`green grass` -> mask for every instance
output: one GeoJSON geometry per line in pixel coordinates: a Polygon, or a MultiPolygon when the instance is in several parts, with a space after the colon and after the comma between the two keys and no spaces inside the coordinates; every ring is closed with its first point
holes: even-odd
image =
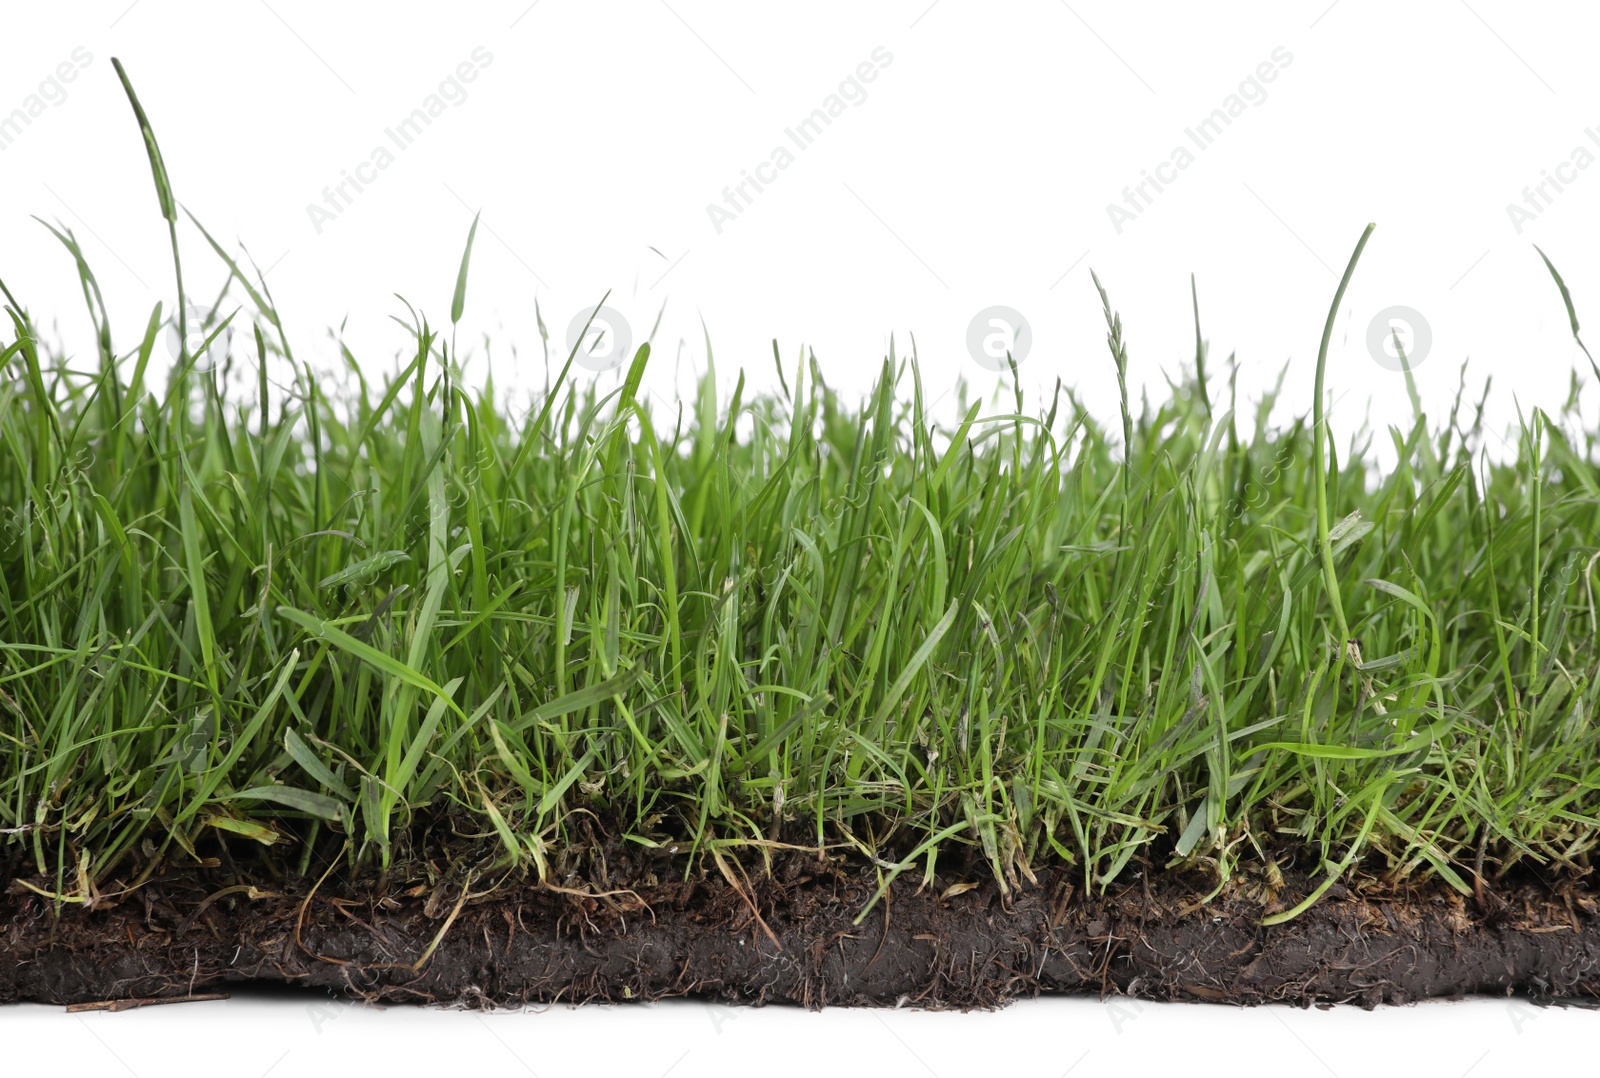
{"type": "MultiPolygon", "coordinates": [[[[1065,863],[1096,889],[1142,858],[1210,869],[1216,882],[1291,856],[1330,883],[1354,864],[1391,877],[1438,877],[1462,891],[1518,864],[1586,871],[1600,825],[1594,569],[1600,530],[1595,434],[1571,397],[1558,412],[1531,411],[1508,447],[1483,429],[1481,400],[1382,434],[1397,463],[1380,468],[1368,434],[1342,448],[1321,436],[1326,334],[1309,418],[1273,426],[1276,396],[1236,401],[1233,377],[1206,379],[1197,317],[1194,366],[1160,405],[1128,406],[1126,333],[1106,299],[1110,359],[1124,388],[1120,425],[1105,428],[1063,387],[1047,401],[966,402],[955,430],[933,423],[915,361],[891,354],[870,397],[853,403],[826,386],[814,357],[774,352],[783,390],[730,396],[708,372],[695,399],[661,410],[638,393],[648,344],[615,389],[575,376],[569,354],[525,413],[463,383],[453,337],[413,315],[409,362],[376,384],[353,362],[337,381],[296,363],[293,385],[273,391],[265,367],[295,361],[265,285],[221,250],[252,345],[217,369],[180,357],[154,393],[151,369],[167,316],[157,307],[134,346],[114,343],[91,270],[66,229],[97,333],[94,358],[51,353],[10,288],[0,355],[0,852],[67,902],[138,883],[163,861],[256,842],[288,872],[333,849],[354,872],[398,871],[431,842],[477,866],[551,875],[559,852],[600,832],[699,864],[788,844],[874,858],[885,879],[978,857],[1007,889],[1045,865],[1065,863]]],[[[141,110],[162,212],[176,235],[180,216],[141,110]]],[[[459,322],[467,295],[470,239],[450,315],[459,322]]]]}

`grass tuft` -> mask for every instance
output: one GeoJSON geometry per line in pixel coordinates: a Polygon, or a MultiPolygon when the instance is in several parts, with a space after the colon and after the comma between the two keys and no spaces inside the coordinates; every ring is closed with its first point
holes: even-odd
{"type": "MultiPolygon", "coordinates": [[[[68,902],[241,840],[302,871],[316,850],[336,850],[356,871],[383,871],[441,840],[492,866],[547,874],[595,831],[694,863],[780,842],[871,856],[885,873],[981,870],[1010,890],[1053,862],[1100,889],[1140,861],[1208,869],[1217,881],[1294,859],[1330,884],[1355,863],[1394,878],[1438,877],[1459,890],[1523,864],[1586,870],[1598,834],[1597,615],[1591,578],[1600,548],[1595,432],[1571,398],[1558,414],[1534,410],[1506,454],[1485,453],[1481,401],[1386,432],[1396,464],[1381,467],[1367,431],[1331,461],[1322,398],[1329,332],[1370,226],[1353,253],[1324,330],[1310,415],[1272,426],[1275,390],[1254,403],[1254,421],[1204,381],[1197,297],[1195,365],[1166,401],[1130,407],[1123,323],[1100,288],[1123,401],[1120,430],[1104,429],[1064,387],[1045,402],[966,406],[953,429],[931,420],[916,361],[890,359],[864,402],[841,399],[809,354],[778,361],[783,391],[720,396],[711,374],[683,415],[659,416],[639,394],[648,344],[613,392],[570,377],[573,355],[521,415],[463,382],[456,346],[414,315],[407,361],[381,380],[334,383],[294,360],[268,291],[213,242],[242,305],[230,318],[254,348],[207,368],[184,348],[158,395],[149,376],[161,307],[132,344],[115,345],[88,262],[66,231],[102,353],[93,367],[48,349],[9,289],[0,371],[0,847],[68,902]],[[293,370],[292,384],[271,395],[267,363],[293,370]]],[[[153,136],[134,100],[167,221],[179,223],[153,136]]],[[[454,290],[452,327],[464,309],[473,223],[454,290]]]]}

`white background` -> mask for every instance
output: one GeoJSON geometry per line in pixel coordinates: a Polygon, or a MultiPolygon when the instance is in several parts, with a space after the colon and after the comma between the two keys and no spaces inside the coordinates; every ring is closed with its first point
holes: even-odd
{"type": "Polygon", "coordinates": [[[998,1012],[931,1012],[837,1009],[816,1013],[776,1007],[753,1009],[684,1002],[483,1013],[410,1007],[382,1009],[315,996],[275,996],[162,1006],[113,1014],[73,1014],[34,1005],[0,1010],[7,1073],[41,1073],[44,1064],[69,1059],[81,1073],[132,1078],[289,1078],[304,1075],[504,1075],[687,1078],[709,1075],[784,1078],[824,1074],[965,1078],[993,1075],[1063,1078],[1243,1075],[1440,1078],[1592,1073],[1595,1012],[1536,1007],[1525,1000],[1481,1000],[1379,1009],[1307,1010],[1064,998],[1025,1001],[998,1012]]]}
{"type": "MultiPolygon", "coordinates": [[[[1000,303],[1022,311],[1034,330],[1024,386],[1077,385],[1100,414],[1115,414],[1115,384],[1089,268],[1098,272],[1128,325],[1134,380],[1157,391],[1193,353],[1188,274],[1196,274],[1214,372],[1236,351],[1246,396],[1269,386],[1286,361],[1289,406],[1308,411],[1316,346],[1338,275],[1366,222],[1379,223],[1341,314],[1330,371],[1336,430],[1354,432],[1371,398],[1376,429],[1410,415],[1399,376],[1371,361],[1365,331],[1379,311],[1401,304],[1422,313],[1434,337],[1417,375],[1435,415],[1453,394],[1468,357],[1473,399],[1493,373],[1496,428],[1530,405],[1560,406],[1577,355],[1558,296],[1530,244],[1540,243],[1565,273],[1582,313],[1600,302],[1593,238],[1600,220],[1600,166],[1571,167],[1576,147],[1600,153],[1600,67],[1592,61],[1600,15],[1584,5],[1511,5],[1497,0],[1231,4],[1225,17],[1199,5],[1040,0],[755,5],[684,0],[583,3],[385,4],[382,10],[285,0],[227,5],[120,0],[67,6],[3,3],[9,57],[0,78],[0,113],[20,105],[79,46],[94,60],[0,155],[0,279],[78,352],[91,342],[71,261],[30,213],[73,227],[102,279],[121,348],[131,348],[157,300],[171,300],[171,262],[141,144],[108,59],[122,57],[150,113],[180,200],[224,243],[242,242],[265,270],[301,357],[333,369],[335,325],[367,368],[387,370],[400,343],[398,292],[443,324],[472,212],[484,211],[461,338],[469,346],[492,334],[500,386],[543,382],[534,299],[559,347],[570,317],[608,292],[641,341],[665,304],[651,384],[662,400],[704,363],[703,318],[727,395],[738,367],[757,385],[773,385],[772,339],[791,365],[804,342],[835,384],[865,391],[893,334],[902,353],[913,333],[932,398],[963,377],[988,390],[999,380],[968,357],[964,331],[976,311],[1000,303]],[[707,212],[881,46],[893,61],[720,235],[707,212]],[[319,233],[307,212],[481,46],[492,59],[433,124],[319,233]],[[1291,58],[1237,118],[1119,235],[1107,212],[1278,50],[1291,58]],[[1519,228],[1506,210],[1560,165],[1575,180],[1519,228]]],[[[195,302],[210,303],[222,267],[189,228],[183,240],[195,302]]]]}
{"type": "MultiPolygon", "coordinates": [[[[803,342],[834,384],[865,391],[892,336],[902,354],[914,335],[931,398],[965,378],[985,393],[999,384],[966,350],[967,322],[995,303],[1023,312],[1034,337],[1020,374],[1030,392],[1064,379],[1106,417],[1115,413],[1115,384],[1089,268],[1098,272],[1127,323],[1134,382],[1157,392],[1194,353],[1188,275],[1196,274],[1214,372],[1237,351],[1243,395],[1268,387],[1286,362],[1289,408],[1307,411],[1317,341],[1338,276],[1366,221],[1379,222],[1340,317],[1329,378],[1340,433],[1408,418],[1401,379],[1368,354],[1368,324],[1392,305],[1419,311],[1434,340],[1416,375],[1436,416],[1467,368],[1474,398],[1492,374],[1491,421],[1501,427],[1529,406],[1559,407],[1578,356],[1558,296],[1530,244],[1538,242],[1564,272],[1583,316],[1600,324],[1600,164],[1569,168],[1578,147],[1600,154],[1600,66],[1593,61],[1600,15],[1587,5],[1335,2],[1200,5],[1048,0],[769,4],[664,1],[345,5],[279,0],[218,4],[118,0],[67,5],[0,3],[0,121],[35,95],[52,100],[0,148],[0,278],[75,355],[92,351],[72,262],[31,214],[72,227],[100,276],[120,349],[132,348],[156,301],[173,306],[169,253],[142,147],[108,59],[122,57],[153,121],[180,199],[223,243],[245,245],[271,284],[299,355],[326,371],[336,365],[334,326],[370,372],[389,370],[400,341],[397,292],[443,324],[471,215],[483,212],[460,341],[510,391],[543,382],[535,299],[559,349],[569,318],[608,292],[641,341],[665,304],[650,385],[662,402],[706,363],[702,320],[713,343],[724,397],[739,367],[758,386],[772,386],[771,340],[791,365],[803,342]],[[785,135],[878,50],[892,58],[822,134],[719,232],[706,207],[788,141],[785,135]],[[330,222],[307,212],[480,47],[489,58],[434,122],[330,222]],[[1235,92],[1254,101],[1134,219],[1116,227],[1107,211],[1235,92]],[[1572,178],[1521,222],[1507,211],[1550,174],[1572,178]],[[1275,52],[1290,57],[1269,83],[1240,88],[1275,52]],[[75,79],[41,88],[65,62],[75,79]]],[[[459,1063],[465,1050],[515,1074],[515,1053],[541,1073],[690,1073],[810,1071],[827,1059],[907,1074],[960,1074],[1032,1052],[1059,1073],[1090,1049],[1077,1074],[1122,1066],[1262,1067],[1346,1074],[1411,1063],[1423,1073],[1507,1073],[1595,1035],[1593,1016],[1482,1002],[1366,1014],[1145,1007],[1131,1025],[1099,1003],[1051,1000],[986,1017],[737,1011],[735,1022],[694,1006],[550,1013],[525,1019],[339,1009],[329,1025],[302,1000],[276,999],[81,1018],[29,1007],[0,1013],[9,1053],[61,1056],[66,1029],[76,1058],[105,1073],[166,1074],[174,1046],[232,1064],[240,1050],[283,1073],[349,1073],[358,1060],[459,1063]]],[[[182,237],[193,301],[208,304],[224,277],[188,227],[182,237]]]]}
{"type": "Polygon", "coordinates": [[[46,1060],[70,1059],[79,1072],[137,1078],[289,1078],[300,1075],[582,1075],[657,1078],[720,1075],[781,1078],[827,1074],[948,1078],[1009,1075],[1049,1078],[1276,1075],[1442,1078],[1593,1072],[1596,1012],[1537,1007],[1525,1000],[1481,1000],[1362,1011],[1355,1009],[1234,1008],[1205,1004],[1047,998],[988,1012],[930,1012],[853,1009],[732,1008],[707,1003],[666,1003],[489,1012],[413,1008],[381,1009],[315,995],[274,994],[209,1003],[183,1003],[112,1014],[72,1014],[39,1005],[0,1010],[7,1073],[41,1073],[46,1060]]]}

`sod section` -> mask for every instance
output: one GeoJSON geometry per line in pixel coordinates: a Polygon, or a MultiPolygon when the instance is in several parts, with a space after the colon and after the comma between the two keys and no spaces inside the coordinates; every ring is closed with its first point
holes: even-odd
{"type": "MultiPolygon", "coordinates": [[[[855,402],[827,387],[815,356],[773,348],[779,391],[757,393],[708,369],[692,399],[664,403],[643,391],[648,343],[618,373],[589,378],[573,353],[546,355],[547,387],[525,400],[466,383],[455,337],[467,303],[473,224],[443,332],[404,306],[411,342],[390,373],[319,372],[297,359],[263,278],[179,212],[148,118],[134,102],[175,255],[177,315],[155,309],[133,344],[117,343],[88,260],[70,229],[53,229],[81,274],[96,354],[52,352],[14,291],[1,285],[11,326],[0,347],[0,867],[28,925],[39,904],[84,933],[185,887],[224,894],[218,917],[252,893],[298,895],[326,876],[346,895],[647,891],[708,877],[758,910],[777,863],[809,857],[851,874],[849,924],[868,934],[893,893],[907,911],[979,888],[1006,909],[1032,909],[1065,886],[1092,905],[1137,884],[1190,904],[1236,903],[1241,879],[1266,881],[1253,918],[1269,929],[1312,915],[1342,888],[1373,887],[1467,902],[1485,918],[1534,885],[1550,897],[1587,884],[1600,807],[1594,573],[1600,530],[1595,435],[1574,391],[1555,412],[1531,406],[1506,438],[1482,423],[1488,383],[1438,417],[1425,416],[1409,371],[1395,376],[1416,405],[1409,425],[1336,444],[1323,411],[1333,318],[1372,229],[1362,235],[1329,310],[1309,415],[1288,419],[1276,392],[1241,402],[1232,365],[1209,372],[1197,306],[1193,362],[1165,400],[1131,404],[1127,334],[1102,288],[1110,360],[1123,387],[1119,422],[1103,427],[1066,386],[1029,403],[1018,380],[938,422],[915,360],[890,350],[875,391],[855,402]],[[176,238],[180,225],[209,240],[226,283],[216,314],[191,315],[176,238]],[[662,859],[644,879],[618,873],[619,851],[662,859]],[[167,326],[184,342],[158,371],[167,326]]],[[[547,902],[546,938],[586,929],[547,902]]],[[[0,939],[14,963],[27,950],[30,928],[0,939]]],[[[1573,300],[1547,261],[1577,336],[1573,300]]],[[[210,934],[244,945],[248,925],[210,934]]]]}
{"type": "MultiPolygon", "coordinates": [[[[0,1000],[121,1007],[216,996],[242,984],[282,984],[375,1002],[445,1002],[477,1007],[689,997],[755,1004],[989,1007],[1048,992],[1255,1004],[1404,1003],[1428,998],[1523,994],[1536,1002],[1593,1001],[1600,992],[1600,922],[1594,893],[1578,882],[1554,890],[1522,874],[1499,885],[1486,908],[1440,884],[1337,886],[1300,917],[1286,924],[1263,926],[1271,884],[1241,877],[1204,905],[1209,879],[1179,869],[1085,895],[1064,866],[1007,899],[993,880],[968,890],[941,877],[931,889],[897,882],[861,925],[854,916],[879,886],[872,870],[792,855],[775,862],[773,873],[734,886],[717,874],[633,889],[578,890],[511,882],[486,893],[449,888],[346,890],[330,881],[297,880],[280,890],[245,890],[230,875],[188,874],[152,882],[114,909],[58,916],[35,894],[0,898],[0,1000]]],[[[614,868],[633,879],[649,874],[643,858],[623,855],[614,868]]],[[[1310,881],[1285,881],[1300,894],[1310,881]]]]}

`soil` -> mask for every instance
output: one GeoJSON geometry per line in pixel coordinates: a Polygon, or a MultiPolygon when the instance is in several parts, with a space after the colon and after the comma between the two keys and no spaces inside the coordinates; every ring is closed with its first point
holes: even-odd
{"type": "Polygon", "coordinates": [[[1262,928],[1263,911],[1285,908],[1308,890],[1309,881],[1237,880],[1206,905],[1201,899],[1216,886],[1202,876],[1158,870],[1139,875],[1105,895],[1084,894],[1082,877],[1061,869],[1002,895],[995,883],[942,879],[922,889],[907,871],[858,926],[851,923],[878,886],[874,869],[797,854],[765,871],[758,864],[663,883],[633,864],[635,887],[572,879],[558,886],[504,878],[496,885],[342,886],[334,876],[254,886],[211,869],[172,870],[119,897],[100,896],[93,909],[56,903],[14,880],[0,900],[0,1000],[115,1006],[209,996],[247,982],[278,982],[375,1001],[445,1002],[479,1006],[696,996],[753,1004],[993,1007],[1019,997],[1069,993],[1258,1004],[1395,1003],[1483,993],[1580,1002],[1600,996],[1600,897],[1582,877],[1549,883],[1530,876],[1465,896],[1440,886],[1335,888],[1291,923],[1262,928]]]}

